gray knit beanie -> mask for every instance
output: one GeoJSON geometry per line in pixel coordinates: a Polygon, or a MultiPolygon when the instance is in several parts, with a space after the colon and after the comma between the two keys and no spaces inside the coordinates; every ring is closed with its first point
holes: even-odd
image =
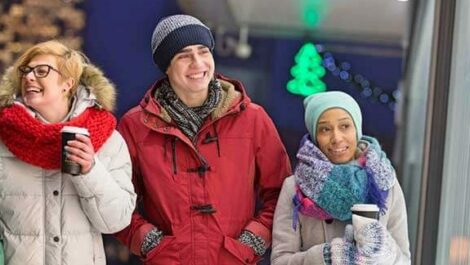
{"type": "Polygon", "coordinates": [[[188,15],[175,15],[166,17],[159,21],[153,32],[151,43],[152,52],[154,61],[162,72],[166,72],[167,69],[174,55],[186,46],[200,44],[208,47],[212,51],[214,47],[214,40],[209,28],[196,18],[188,15]]]}

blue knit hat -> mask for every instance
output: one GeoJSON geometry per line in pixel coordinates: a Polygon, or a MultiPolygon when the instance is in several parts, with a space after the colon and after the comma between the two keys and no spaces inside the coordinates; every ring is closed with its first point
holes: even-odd
{"type": "Polygon", "coordinates": [[[214,47],[214,40],[212,35],[210,29],[199,20],[194,17],[187,15],[175,15],[166,17],[159,21],[153,32],[151,43],[152,52],[154,61],[162,72],[166,72],[167,69],[174,55],[187,46],[201,44],[208,47],[212,51],[214,47]]]}
{"type": "Polygon", "coordinates": [[[317,145],[316,138],[316,128],[318,120],[322,113],[329,109],[334,108],[339,108],[343,109],[350,114],[354,123],[356,129],[358,141],[362,136],[362,117],[360,108],[357,102],[349,95],[343,92],[337,91],[330,91],[328,92],[324,92],[311,95],[304,99],[305,115],[305,124],[313,142],[317,145]]]}

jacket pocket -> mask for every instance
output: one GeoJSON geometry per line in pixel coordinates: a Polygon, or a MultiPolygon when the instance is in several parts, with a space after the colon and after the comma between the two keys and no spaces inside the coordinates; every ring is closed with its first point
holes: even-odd
{"type": "Polygon", "coordinates": [[[176,237],[172,236],[164,236],[158,245],[148,253],[145,259],[142,260],[145,265],[180,265],[179,247],[176,241],[176,237]]]}
{"type": "Polygon", "coordinates": [[[237,240],[226,236],[224,238],[223,248],[220,253],[219,258],[219,264],[255,264],[258,260],[255,255],[253,250],[250,247],[243,244],[237,240]]]}

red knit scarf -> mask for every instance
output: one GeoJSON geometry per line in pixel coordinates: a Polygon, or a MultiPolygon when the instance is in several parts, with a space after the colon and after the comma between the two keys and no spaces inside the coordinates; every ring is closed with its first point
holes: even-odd
{"type": "Polygon", "coordinates": [[[0,138],[10,151],[19,159],[27,163],[46,169],[56,169],[60,168],[61,152],[61,135],[60,130],[65,126],[74,126],[87,128],[89,130],[91,139],[95,152],[98,151],[105,142],[111,135],[116,125],[116,119],[110,112],[93,108],[89,108],[80,115],[67,122],[61,123],[44,124],[31,116],[24,107],[14,104],[13,106],[3,109],[0,113],[0,138]]]}

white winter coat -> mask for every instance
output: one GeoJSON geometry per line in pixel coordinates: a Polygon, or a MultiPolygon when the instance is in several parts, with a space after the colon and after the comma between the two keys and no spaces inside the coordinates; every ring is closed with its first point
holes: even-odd
{"type": "MultiPolygon", "coordinates": [[[[5,253],[5,265],[102,265],[106,264],[101,233],[114,233],[126,227],[130,222],[136,198],[131,180],[131,163],[126,144],[118,132],[115,130],[95,155],[95,164],[88,174],[75,176],[61,173],[60,170],[48,170],[25,163],[14,156],[0,139],[0,238],[3,242],[5,253]]],[[[87,100],[109,107],[114,103],[114,89],[100,71],[93,67],[86,69],[89,79],[85,76],[82,81],[91,81],[93,96],[87,100]]],[[[6,91],[9,89],[14,92],[7,81],[0,84],[0,90],[6,91]]]]}

